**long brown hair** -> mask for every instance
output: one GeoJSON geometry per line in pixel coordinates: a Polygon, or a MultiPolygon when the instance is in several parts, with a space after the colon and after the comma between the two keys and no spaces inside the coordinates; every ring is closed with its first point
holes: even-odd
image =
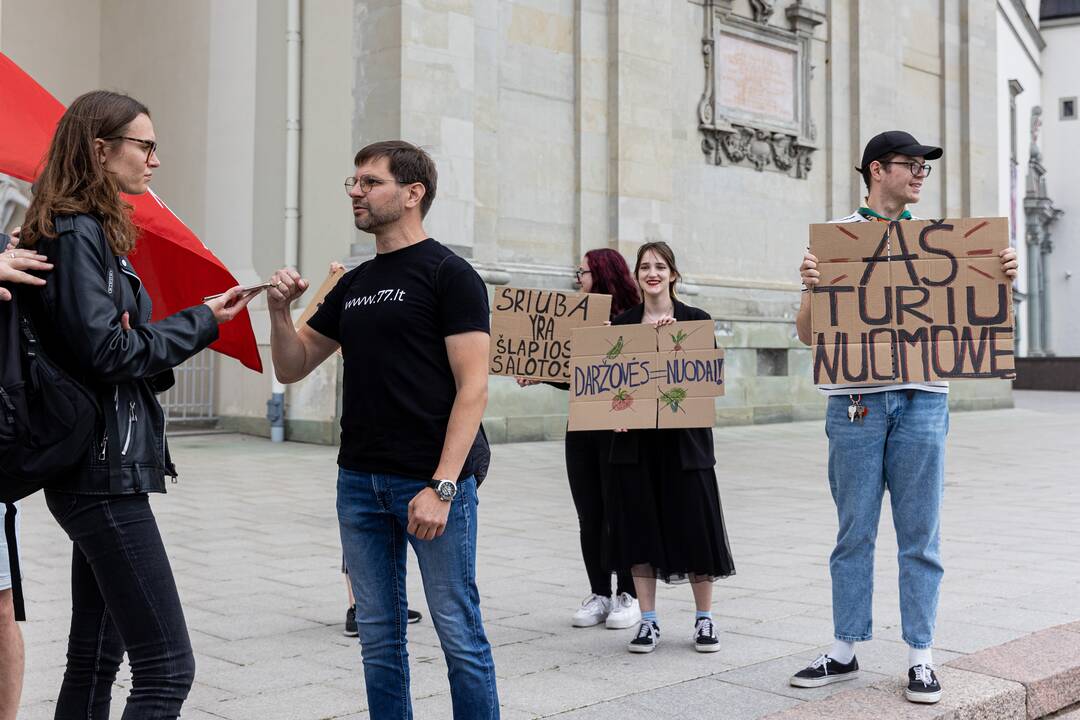
{"type": "Polygon", "coordinates": [[[671,272],[672,279],[669,285],[669,294],[673,301],[677,299],[676,288],[676,283],[682,279],[681,275],[677,268],[674,252],[665,241],[647,242],[638,248],[634,270],[634,275],[635,281],[639,283],[638,276],[638,271],[645,253],[651,251],[660,257],[668,266],[671,272]]]}
{"type": "Polygon", "coordinates": [[[54,237],[53,218],[59,215],[83,213],[95,216],[101,223],[112,251],[118,255],[126,255],[134,249],[137,233],[131,219],[132,206],[120,198],[120,186],[112,174],[105,170],[94,149],[94,139],[116,138],[140,114],[150,115],[145,105],[126,95],[109,91],[99,90],[83,94],[72,103],[60,120],[48,152],[45,166],[33,189],[34,196],[27,211],[21,234],[21,244],[32,247],[42,237],[54,237]]]}

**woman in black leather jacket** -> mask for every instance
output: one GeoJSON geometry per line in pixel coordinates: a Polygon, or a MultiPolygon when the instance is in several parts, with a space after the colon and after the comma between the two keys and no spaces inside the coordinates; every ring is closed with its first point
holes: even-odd
{"type": "Polygon", "coordinates": [[[98,90],[77,98],[60,120],[22,230],[22,244],[47,255],[54,267],[47,284],[27,294],[27,308],[47,353],[94,393],[101,410],[92,448],[67,479],[45,491],[47,506],[73,542],[72,593],[73,607],[67,664],[55,718],[108,718],[112,684],[125,650],[132,669],[132,688],[123,718],[177,718],[194,678],[194,661],[180,601],[147,493],[165,491],[165,475],[176,476],[165,437],[164,415],[155,395],[172,384],[172,368],[206,347],[218,337],[218,325],[234,318],[252,297],[235,287],[219,298],[152,323],[150,299],[126,256],[135,248],[136,231],[130,217],[132,208],[119,195],[144,193],[158,162],[154,131],[147,108],[129,96],[98,90]]]}

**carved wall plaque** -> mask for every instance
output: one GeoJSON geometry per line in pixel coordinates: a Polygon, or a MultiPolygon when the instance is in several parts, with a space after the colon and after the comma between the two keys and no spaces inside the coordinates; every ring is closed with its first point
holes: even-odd
{"type": "Polygon", "coordinates": [[[699,126],[703,134],[702,147],[709,161],[719,165],[729,164],[781,172],[797,178],[805,178],[811,168],[811,154],[815,149],[816,131],[810,108],[810,84],[811,78],[810,41],[815,27],[824,21],[824,14],[803,6],[801,0],[794,0],[785,13],[792,30],[770,25],[755,8],[754,20],[734,15],[729,0],[704,0],[705,19],[702,46],[705,71],[705,86],[699,106],[699,126]]]}

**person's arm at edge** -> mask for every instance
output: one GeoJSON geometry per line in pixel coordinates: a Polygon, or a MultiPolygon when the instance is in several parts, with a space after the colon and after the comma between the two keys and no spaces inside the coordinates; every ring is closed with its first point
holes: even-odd
{"type": "Polygon", "coordinates": [[[457,480],[477,433],[486,407],[488,396],[488,359],[490,336],[487,332],[473,331],[445,337],[447,352],[457,391],[451,411],[439,464],[434,474],[434,478],[457,480]]]}
{"type": "MultiPolygon", "coordinates": [[[[490,337],[488,332],[470,331],[445,337],[447,352],[457,391],[450,415],[439,463],[433,475],[433,479],[446,479],[456,482],[475,439],[486,407],[488,395],[488,358],[490,337]]],[[[443,534],[451,504],[439,499],[432,488],[425,488],[410,501],[408,531],[421,540],[430,540],[443,534]]]]}
{"type": "Polygon", "coordinates": [[[800,276],[805,289],[801,294],[800,306],[796,318],[796,329],[800,341],[807,345],[813,345],[811,306],[811,295],[820,278],[820,274],[817,269],[817,258],[808,252],[804,256],[800,269],[800,276]]]}

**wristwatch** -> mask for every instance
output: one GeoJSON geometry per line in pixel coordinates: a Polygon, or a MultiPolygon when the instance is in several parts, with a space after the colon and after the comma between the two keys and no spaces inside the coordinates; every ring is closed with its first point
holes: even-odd
{"type": "Polygon", "coordinates": [[[456,483],[450,480],[444,479],[433,479],[429,481],[428,486],[435,491],[440,500],[450,503],[456,494],[456,483]]]}

